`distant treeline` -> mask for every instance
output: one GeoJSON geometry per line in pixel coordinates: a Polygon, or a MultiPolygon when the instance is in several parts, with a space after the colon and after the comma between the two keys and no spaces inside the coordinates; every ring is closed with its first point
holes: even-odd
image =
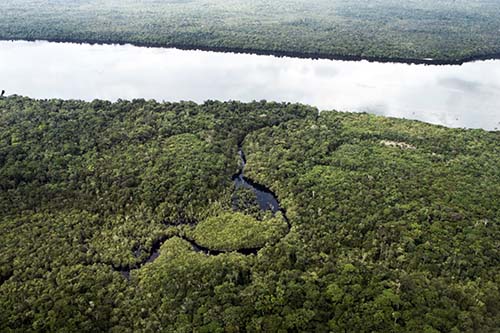
{"type": "Polygon", "coordinates": [[[309,57],[431,63],[459,63],[470,60],[500,57],[500,14],[497,1],[489,0],[461,1],[437,0],[406,1],[388,0],[363,1],[359,0],[317,0],[256,1],[190,0],[161,1],[109,0],[105,1],[5,0],[0,7],[0,39],[45,39],[53,41],[104,43],[132,43],[137,45],[187,48],[309,57]]]}

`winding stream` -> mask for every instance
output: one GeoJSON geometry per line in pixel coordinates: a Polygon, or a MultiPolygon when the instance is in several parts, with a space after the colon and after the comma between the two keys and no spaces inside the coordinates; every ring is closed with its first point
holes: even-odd
{"type": "MultiPolygon", "coordinates": [[[[241,163],[241,170],[235,175],[232,178],[235,184],[235,188],[244,187],[253,190],[257,197],[257,201],[261,210],[270,210],[274,213],[281,212],[288,226],[288,230],[290,230],[291,226],[284,210],[280,207],[279,202],[275,194],[263,185],[253,182],[251,179],[244,177],[244,171],[246,164],[246,158],[241,146],[239,146],[238,153],[241,163]]],[[[126,279],[130,279],[130,271],[134,269],[139,269],[144,265],[152,262],[158,258],[160,254],[160,248],[165,241],[172,237],[164,237],[159,239],[154,243],[149,256],[144,260],[129,267],[112,267],[117,271],[121,273],[126,279]]],[[[211,249],[201,246],[191,239],[181,235],[176,236],[190,243],[194,251],[203,253],[207,255],[219,255],[224,253],[235,252],[246,255],[255,254],[262,248],[245,248],[232,251],[211,250],[211,249]]],[[[136,256],[140,254],[135,252],[136,256]]]]}
{"type": "Polygon", "coordinates": [[[244,153],[241,147],[238,149],[238,153],[242,166],[240,172],[233,177],[235,184],[236,189],[242,187],[250,189],[256,194],[258,204],[261,210],[270,210],[274,213],[281,211],[279,203],[274,193],[265,187],[252,181],[244,176],[244,171],[246,164],[246,158],[244,153]]]}

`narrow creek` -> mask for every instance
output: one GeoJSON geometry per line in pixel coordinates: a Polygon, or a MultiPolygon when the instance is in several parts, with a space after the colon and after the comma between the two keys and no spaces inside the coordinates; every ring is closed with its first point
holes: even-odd
{"type": "Polygon", "coordinates": [[[261,210],[270,210],[274,213],[281,211],[279,203],[274,193],[265,187],[252,181],[244,176],[244,171],[246,164],[246,158],[244,153],[241,147],[238,148],[238,154],[240,158],[241,164],[241,169],[239,173],[232,177],[235,184],[236,189],[242,187],[250,189],[254,192],[257,198],[257,201],[261,210]]]}
{"type": "MultiPolygon", "coordinates": [[[[235,185],[235,190],[241,187],[251,189],[256,195],[257,201],[260,209],[264,211],[266,210],[270,210],[274,213],[281,212],[284,219],[288,226],[288,230],[290,230],[291,226],[284,210],[280,206],[279,202],[276,196],[271,190],[264,186],[255,182],[244,176],[244,171],[246,164],[246,158],[241,146],[238,146],[238,154],[240,158],[241,166],[240,171],[232,177],[235,185]]],[[[122,267],[113,266],[114,269],[122,274],[127,279],[129,279],[131,270],[138,269],[144,265],[157,259],[160,253],[160,248],[164,242],[171,237],[165,237],[157,240],[151,249],[150,254],[146,259],[132,266],[122,267]]],[[[178,235],[174,237],[178,237],[190,243],[194,251],[203,253],[207,255],[217,255],[225,253],[234,252],[240,253],[245,255],[256,254],[262,248],[245,248],[232,251],[211,250],[211,249],[201,246],[193,240],[182,235],[178,235]]],[[[140,252],[135,252],[135,256],[139,256],[140,252]]]]}

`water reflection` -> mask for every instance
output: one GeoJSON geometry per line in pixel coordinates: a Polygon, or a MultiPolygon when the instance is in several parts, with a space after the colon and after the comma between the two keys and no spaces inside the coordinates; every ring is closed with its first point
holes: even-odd
{"type": "Polygon", "coordinates": [[[208,99],[249,101],[265,99],[279,101],[299,102],[314,105],[321,109],[333,109],[349,111],[364,111],[382,115],[421,120],[446,126],[493,129],[500,128],[500,60],[469,63],[461,66],[436,66],[301,59],[194,51],[109,45],[99,46],[42,42],[14,42],[0,41],[0,89],[5,89],[8,94],[19,94],[37,98],[92,99],[99,98],[108,100],[142,98],[170,101],[189,100],[200,102],[208,99]]]}

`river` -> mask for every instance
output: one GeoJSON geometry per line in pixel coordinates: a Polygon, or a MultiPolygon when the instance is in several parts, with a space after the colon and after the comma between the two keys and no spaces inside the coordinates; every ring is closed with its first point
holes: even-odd
{"type": "Polygon", "coordinates": [[[169,101],[191,100],[197,102],[208,100],[235,100],[248,101],[265,99],[275,101],[298,102],[316,106],[321,110],[335,109],[341,111],[367,112],[381,115],[418,120],[453,127],[480,128],[491,130],[500,128],[500,60],[477,61],[460,65],[447,65],[443,66],[355,61],[316,60],[256,55],[139,47],[128,45],[97,45],[64,43],[13,41],[0,41],[0,90],[5,89],[7,95],[15,94],[38,98],[55,98],[93,100],[97,98],[111,100],[141,98],[169,101]]]}

